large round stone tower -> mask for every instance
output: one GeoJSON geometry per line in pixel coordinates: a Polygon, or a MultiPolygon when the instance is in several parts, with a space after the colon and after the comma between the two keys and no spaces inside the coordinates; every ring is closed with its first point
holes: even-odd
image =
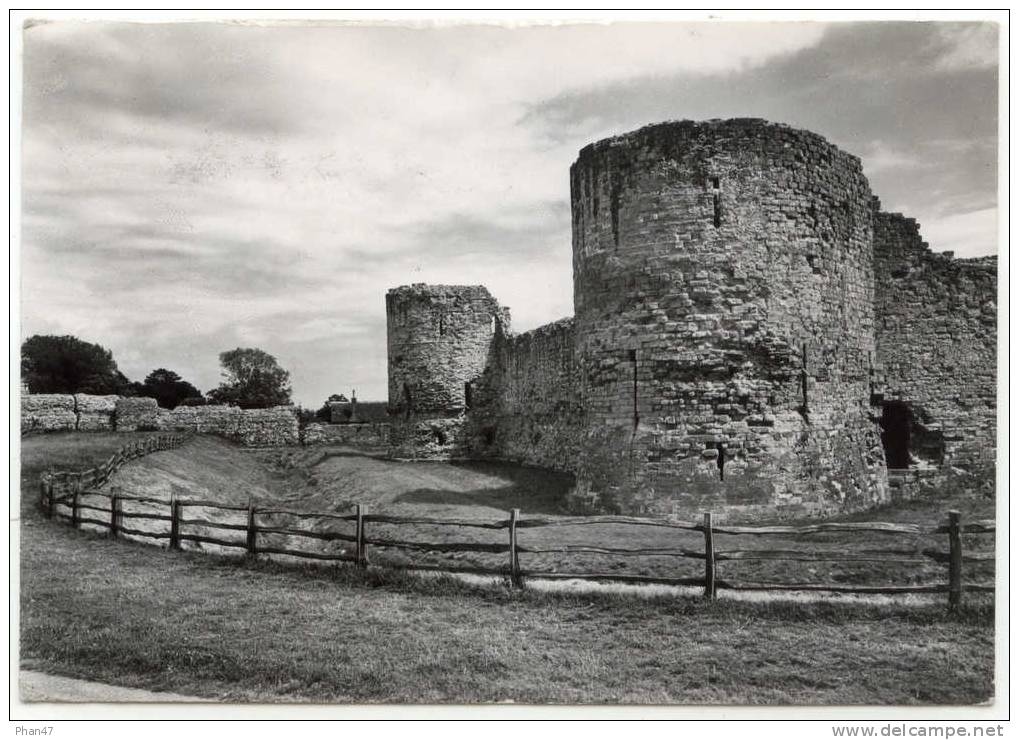
{"type": "Polygon", "coordinates": [[[874,505],[888,496],[878,427],[869,416],[869,377],[875,348],[871,193],[858,159],[811,133],[754,119],[663,123],[584,147],[571,171],[576,339],[587,431],[582,443],[575,503],[594,509],[672,515],[711,510],[745,518],[761,514],[813,515],[874,505]]]}
{"type": "Polygon", "coordinates": [[[388,381],[389,407],[396,415],[406,418],[425,418],[457,415],[470,405],[470,384],[482,374],[488,362],[497,330],[508,330],[509,310],[500,307],[484,286],[464,286],[415,284],[389,290],[386,297],[388,354],[388,381]]]}

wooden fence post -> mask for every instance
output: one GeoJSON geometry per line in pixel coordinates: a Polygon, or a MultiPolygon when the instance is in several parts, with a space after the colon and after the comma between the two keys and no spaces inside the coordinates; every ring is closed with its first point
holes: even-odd
{"type": "Polygon", "coordinates": [[[54,517],[55,510],[54,489],[54,485],[52,477],[49,477],[45,483],[47,494],[47,515],[50,520],[54,517]]]}
{"type": "Polygon", "coordinates": [[[81,477],[79,474],[72,486],[72,525],[74,528],[78,528],[80,515],[79,506],[79,498],[81,490],[81,477]]]}
{"type": "Polygon", "coordinates": [[[113,488],[111,492],[111,511],[109,529],[109,534],[111,539],[117,539],[118,535],[120,509],[121,501],[117,488],[113,488]]]}
{"type": "Polygon", "coordinates": [[[367,568],[367,555],[365,541],[364,518],[367,508],[360,504],[356,504],[356,516],[355,545],[356,549],[355,556],[355,562],[357,568],[367,568]]]}
{"type": "Polygon", "coordinates": [[[960,512],[952,510],[948,512],[948,531],[950,552],[949,563],[949,609],[955,609],[962,605],[962,547],[960,517],[960,512]]]}
{"type": "Polygon", "coordinates": [[[514,587],[522,587],[522,579],[520,573],[519,561],[517,549],[517,523],[519,516],[519,509],[512,509],[511,513],[509,529],[510,543],[510,563],[511,585],[514,587]]]}
{"type": "Polygon", "coordinates": [[[247,552],[249,556],[253,556],[257,554],[257,543],[256,539],[257,535],[256,524],[256,510],[251,497],[249,497],[247,519],[247,537],[246,542],[247,552]]]}
{"type": "Polygon", "coordinates": [[[171,494],[170,506],[171,510],[170,535],[170,548],[176,550],[180,550],[180,506],[176,494],[171,494]]]}
{"type": "Polygon", "coordinates": [[[712,514],[706,511],[703,515],[703,531],[705,543],[705,584],[704,597],[708,599],[714,599],[716,595],[715,572],[715,555],[713,545],[712,514]]]}

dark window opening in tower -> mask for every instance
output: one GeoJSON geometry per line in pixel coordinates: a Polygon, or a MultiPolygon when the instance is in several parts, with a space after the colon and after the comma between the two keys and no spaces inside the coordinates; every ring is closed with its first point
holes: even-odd
{"type": "Polygon", "coordinates": [[[444,317],[440,314],[438,321],[438,327],[439,335],[442,336],[445,334],[445,324],[444,317]]]}
{"type": "Polygon", "coordinates": [[[437,444],[444,447],[447,443],[447,437],[444,431],[440,429],[433,429],[432,433],[433,441],[437,444]]]}
{"type": "Polygon", "coordinates": [[[638,427],[639,423],[638,396],[637,350],[630,350],[629,355],[632,371],[632,380],[633,424],[635,430],[638,427]]]}
{"type": "Polygon", "coordinates": [[[888,401],[883,404],[880,425],[882,429],[881,439],[885,452],[887,467],[891,469],[904,469],[910,467],[910,457],[911,430],[913,419],[912,412],[908,404],[900,401],[888,401]]]}
{"type": "Polygon", "coordinates": [[[472,391],[472,383],[467,381],[464,385],[464,404],[466,409],[471,409],[473,404],[472,391]]]}
{"type": "Polygon", "coordinates": [[[403,387],[403,401],[405,418],[408,419],[411,417],[412,409],[412,398],[411,391],[408,384],[404,382],[403,387]]]}
{"type": "Polygon", "coordinates": [[[802,405],[802,411],[805,415],[809,412],[808,385],[808,370],[807,345],[803,343],[801,353],[801,383],[802,405]]]}
{"type": "Polygon", "coordinates": [[[721,200],[721,196],[720,177],[714,176],[709,180],[712,193],[713,203],[713,225],[718,228],[721,224],[722,215],[721,200]]]}
{"type": "Polygon", "coordinates": [[[724,445],[720,442],[715,445],[718,453],[717,458],[717,465],[719,472],[719,480],[724,482],[724,469],[726,461],[726,453],[724,445]]]}

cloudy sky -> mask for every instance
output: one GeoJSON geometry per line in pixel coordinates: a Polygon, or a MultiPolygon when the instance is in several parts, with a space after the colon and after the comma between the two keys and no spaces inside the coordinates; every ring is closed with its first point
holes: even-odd
{"type": "Polygon", "coordinates": [[[970,256],[996,253],[997,25],[921,23],[621,24],[524,28],[90,23],[55,22],[30,26],[24,33],[22,284],[22,334],[71,334],[107,346],[127,376],[138,381],[157,366],[173,369],[205,391],[219,383],[218,352],[240,346],[260,346],[291,371],[296,402],[316,407],[331,393],[356,389],[363,400],[385,400],[385,290],[411,282],[485,284],[511,312],[520,331],[572,314],[568,168],[582,145],[662,119],[753,116],[811,129],[858,156],[885,208],[917,217],[932,248],[970,256]]]}

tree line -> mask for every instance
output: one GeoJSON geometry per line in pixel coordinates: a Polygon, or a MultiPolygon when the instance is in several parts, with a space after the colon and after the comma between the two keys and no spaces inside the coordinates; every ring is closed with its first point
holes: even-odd
{"type": "Polygon", "coordinates": [[[158,368],[149,373],[142,382],[131,381],[119,370],[111,351],[98,344],[90,343],[73,336],[35,335],[24,341],[21,354],[21,376],[31,393],[44,393],[114,395],[155,398],[160,407],[172,409],[180,405],[226,404],[246,408],[262,408],[291,404],[290,372],[280,367],[275,357],[258,348],[238,348],[223,352],[219,356],[223,378],[219,386],[203,394],[199,389],[170,369],[158,368]]]}

